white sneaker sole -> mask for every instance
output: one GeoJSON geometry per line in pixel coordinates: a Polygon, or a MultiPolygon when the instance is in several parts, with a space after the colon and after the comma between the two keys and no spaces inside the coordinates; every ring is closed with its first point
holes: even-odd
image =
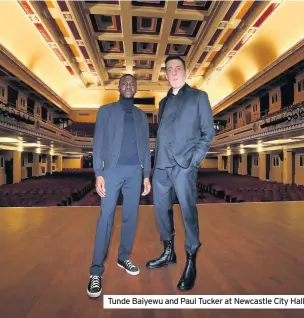
{"type": "Polygon", "coordinates": [[[133,276],[135,276],[139,275],[140,271],[139,269],[137,272],[132,272],[128,270],[118,263],[117,262],[118,267],[122,268],[129,274],[133,276]]]}
{"type": "Polygon", "coordinates": [[[87,295],[91,298],[96,298],[100,297],[100,296],[102,292],[102,289],[100,292],[96,293],[90,293],[87,289],[87,295]]]}

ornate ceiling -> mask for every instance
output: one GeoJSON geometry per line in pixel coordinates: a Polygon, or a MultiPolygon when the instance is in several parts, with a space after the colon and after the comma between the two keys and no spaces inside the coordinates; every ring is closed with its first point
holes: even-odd
{"type": "MultiPolygon", "coordinates": [[[[13,9],[13,4],[7,7],[17,19],[21,12],[32,28],[32,41],[38,44],[37,35],[48,49],[44,51],[45,59],[50,60],[50,53],[55,61],[47,66],[55,69],[60,62],[62,70],[58,70],[57,75],[47,81],[52,89],[74,109],[77,102],[88,107],[93,104],[99,105],[117,98],[116,94],[118,79],[125,73],[132,73],[138,80],[139,97],[160,95],[154,100],[157,102],[169,88],[164,73],[164,61],[166,56],[174,54],[183,55],[188,67],[187,83],[202,89],[232,64],[248,40],[254,38],[265,23],[282,4],[281,0],[269,1],[155,1],[28,1],[17,1],[20,13],[13,9]]],[[[218,102],[224,96],[220,89],[218,93],[211,92],[212,98],[218,102]]],[[[28,62],[32,53],[27,46],[26,51],[28,57],[23,60],[28,62]]],[[[261,71],[271,61],[267,61],[256,70],[261,71]]],[[[41,77],[48,75],[42,65],[41,77]]],[[[15,38],[22,32],[16,26],[15,38]]],[[[12,41],[6,40],[11,45],[12,41]]],[[[239,85],[245,84],[245,80],[239,85]]]]}
{"type": "Polygon", "coordinates": [[[151,1],[19,1],[19,4],[71,76],[78,76],[86,87],[102,87],[113,89],[122,74],[128,72],[133,73],[139,81],[139,89],[143,90],[162,87],[166,90],[168,85],[164,75],[164,60],[167,55],[178,54],[183,56],[188,64],[188,80],[195,84],[204,80],[208,81],[227,64],[244,44],[257,30],[277,7],[280,2],[228,1],[151,1]],[[204,79],[206,73],[211,76],[204,79]],[[245,21],[252,21],[245,26],[245,21]]]}

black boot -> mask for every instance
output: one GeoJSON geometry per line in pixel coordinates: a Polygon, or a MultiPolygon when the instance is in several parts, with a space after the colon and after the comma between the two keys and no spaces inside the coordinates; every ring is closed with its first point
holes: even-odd
{"type": "Polygon", "coordinates": [[[191,253],[191,254],[187,252],[187,258],[185,267],[182,275],[179,282],[178,283],[177,288],[183,291],[191,290],[194,286],[196,277],[196,260],[197,250],[195,253],[191,253]]]}
{"type": "Polygon", "coordinates": [[[171,264],[176,264],[176,255],[174,249],[174,243],[173,239],[169,241],[164,241],[164,251],[160,256],[159,258],[149,261],[146,265],[146,267],[152,269],[159,268],[170,265],[171,264]]]}

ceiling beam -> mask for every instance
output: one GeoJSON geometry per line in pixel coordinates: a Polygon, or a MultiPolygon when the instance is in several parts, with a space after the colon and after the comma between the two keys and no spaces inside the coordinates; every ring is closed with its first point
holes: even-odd
{"type": "Polygon", "coordinates": [[[187,20],[203,21],[205,17],[205,15],[202,11],[194,10],[188,10],[190,11],[183,9],[177,9],[175,13],[175,17],[176,19],[187,20]]]}
{"type": "MultiPolygon", "coordinates": [[[[259,1],[253,4],[255,6],[250,16],[246,20],[241,22],[237,29],[234,31],[221,51],[217,53],[216,57],[213,60],[211,64],[207,69],[203,76],[200,80],[197,85],[198,88],[202,87],[205,82],[211,75],[216,69],[221,62],[227,57],[229,53],[241,39],[243,35],[247,32],[258,17],[269,4],[269,1],[259,1]]],[[[196,72],[199,73],[200,69],[196,72]]]]}
{"type": "Polygon", "coordinates": [[[123,41],[124,39],[123,35],[120,33],[110,33],[98,32],[94,32],[94,36],[95,40],[108,41],[123,41]]]}
{"type": "Polygon", "coordinates": [[[34,9],[40,20],[51,35],[55,42],[58,47],[66,59],[73,70],[85,87],[87,86],[87,83],[81,75],[81,71],[74,55],[69,47],[66,43],[64,38],[62,34],[59,30],[54,19],[53,18],[50,12],[46,11],[47,9],[44,2],[36,1],[32,1],[31,4],[32,8],[34,9]]]}
{"type": "Polygon", "coordinates": [[[116,5],[106,4],[93,4],[83,3],[83,10],[84,10],[86,14],[107,15],[121,15],[121,10],[120,6],[116,5]]]}
{"type": "MultiPolygon", "coordinates": [[[[123,53],[102,53],[100,54],[101,58],[106,59],[125,59],[125,54],[123,53]]],[[[134,54],[133,57],[134,60],[155,60],[158,58],[154,55],[144,54],[134,54]]]]}
{"type": "Polygon", "coordinates": [[[164,61],[166,48],[167,46],[167,39],[169,38],[173,22],[175,16],[175,12],[177,7],[177,2],[175,1],[167,1],[166,6],[166,10],[165,17],[162,23],[161,38],[156,55],[157,59],[154,66],[154,71],[152,77],[152,82],[157,84],[158,80],[160,71],[162,65],[164,61]]]}
{"type": "MultiPolygon", "coordinates": [[[[149,69],[134,69],[134,73],[141,74],[152,74],[153,72],[153,70],[149,69]]],[[[125,72],[125,70],[121,68],[109,68],[108,71],[111,74],[120,74],[124,72],[125,72]]]]}
{"type": "Polygon", "coordinates": [[[99,53],[100,58],[103,59],[125,59],[125,54],[123,53],[99,53]]]}
{"type": "Polygon", "coordinates": [[[81,35],[86,48],[91,58],[93,64],[98,75],[101,86],[108,80],[108,75],[104,67],[100,58],[100,51],[97,43],[92,36],[93,32],[90,23],[88,15],[84,11],[81,2],[77,1],[70,1],[65,3],[69,6],[78,26],[79,26],[79,31],[81,35]]]}
{"type": "Polygon", "coordinates": [[[122,32],[124,40],[125,61],[126,65],[126,69],[127,73],[132,73],[133,71],[133,61],[132,57],[133,53],[132,30],[132,8],[131,1],[122,1],[120,2],[121,10],[121,16],[122,32]]]}
{"type": "MultiPolygon", "coordinates": [[[[161,41],[161,36],[159,35],[136,34],[135,34],[133,34],[132,37],[132,42],[153,43],[160,43],[161,41]]],[[[124,37],[122,34],[118,33],[111,33],[95,32],[96,36],[95,35],[96,40],[109,41],[124,41],[124,37]]],[[[168,44],[193,45],[197,44],[197,38],[196,38],[170,36],[169,36],[168,40],[168,44]]]]}
{"type": "MultiPolygon", "coordinates": [[[[83,6],[85,11],[90,14],[103,15],[121,15],[123,11],[123,5],[122,7],[123,2],[128,2],[130,1],[121,1],[120,7],[116,5],[94,4],[84,4],[83,6]]],[[[130,4],[132,12],[132,16],[142,17],[157,18],[167,18],[167,12],[165,8],[137,7],[133,6],[130,2],[130,4]]],[[[205,12],[197,10],[193,10],[177,9],[175,12],[175,18],[177,19],[190,20],[194,20],[203,21],[205,16],[205,12]]]]}
{"type": "Polygon", "coordinates": [[[198,43],[198,39],[196,38],[185,37],[169,36],[168,40],[168,44],[172,44],[187,45],[194,45],[198,43]]]}
{"type": "Polygon", "coordinates": [[[201,43],[195,48],[194,54],[191,57],[189,65],[187,66],[189,74],[190,74],[197,63],[209,42],[218,26],[223,19],[228,10],[232,3],[231,1],[225,1],[221,2],[216,2],[215,4],[216,8],[214,9],[213,14],[210,18],[208,22],[209,26],[205,27],[206,32],[201,33],[200,38],[199,38],[197,43],[201,43]]]}
{"type": "MultiPolygon", "coordinates": [[[[167,81],[166,84],[156,83],[152,83],[149,81],[138,80],[137,82],[138,90],[147,91],[165,91],[167,92],[170,88],[167,81]]],[[[118,86],[118,80],[110,80],[106,86],[104,87],[105,91],[108,90],[117,90],[118,86]]]]}

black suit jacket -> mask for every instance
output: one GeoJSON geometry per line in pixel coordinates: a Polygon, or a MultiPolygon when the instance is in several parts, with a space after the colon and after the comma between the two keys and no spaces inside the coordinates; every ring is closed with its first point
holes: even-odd
{"type": "MultiPolygon", "coordinates": [[[[206,92],[191,87],[186,83],[182,93],[182,95],[177,105],[176,115],[174,121],[172,150],[174,158],[181,167],[188,168],[191,164],[196,167],[199,168],[209,149],[213,140],[215,134],[213,118],[211,106],[206,92]]],[[[166,104],[167,96],[160,101],[159,110],[159,125],[166,104]]]]}

